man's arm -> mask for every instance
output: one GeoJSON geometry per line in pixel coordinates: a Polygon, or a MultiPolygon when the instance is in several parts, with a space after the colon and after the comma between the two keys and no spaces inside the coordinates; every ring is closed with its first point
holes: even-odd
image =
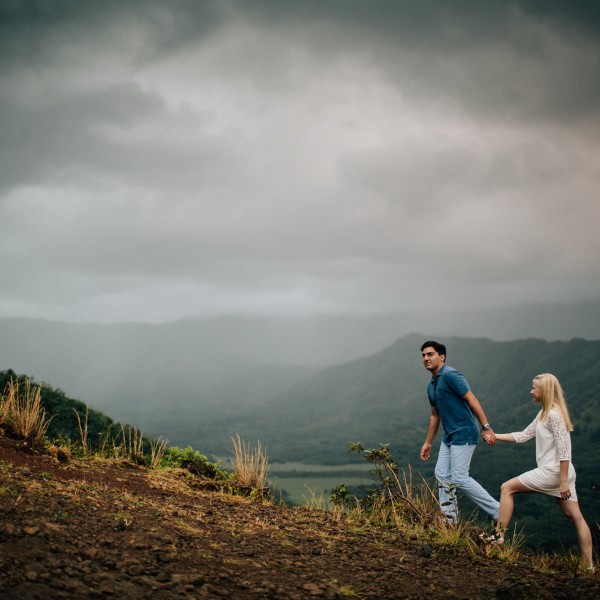
{"type": "MultiPolygon", "coordinates": [[[[488,421],[484,411],[479,401],[471,391],[469,391],[462,397],[469,405],[482,427],[486,424],[488,424],[488,421]]],[[[493,446],[495,445],[496,439],[495,432],[491,429],[485,429],[481,434],[488,445],[493,446]]]]}
{"type": "Polygon", "coordinates": [[[440,417],[438,412],[436,408],[432,407],[431,410],[431,415],[429,421],[428,429],[425,441],[420,451],[420,456],[422,460],[427,460],[430,458],[432,443],[437,433],[439,427],[440,421],[440,417]]]}

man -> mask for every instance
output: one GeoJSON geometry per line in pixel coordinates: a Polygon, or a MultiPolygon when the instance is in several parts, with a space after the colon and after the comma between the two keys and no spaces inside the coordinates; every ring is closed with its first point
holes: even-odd
{"type": "Polygon", "coordinates": [[[471,390],[466,378],[455,369],[445,364],[446,354],[446,346],[436,341],[426,341],[421,348],[424,367],[433,374],[427,389],[431,412],[426,438],[420,452],[421,460],[430,459],[432,444],[441,422],[444,432],[435,470],[435,474],[439,487],[439,500],[441,509],[449,523],[456,523],[458,518],[457,492],[461,492],[495,520],[498,516],[499,503],[476,481],[469,474],[470,463],[482,428],[481,434],[488,445],[494,446],[496,438],[480,403],[471,390]]]}

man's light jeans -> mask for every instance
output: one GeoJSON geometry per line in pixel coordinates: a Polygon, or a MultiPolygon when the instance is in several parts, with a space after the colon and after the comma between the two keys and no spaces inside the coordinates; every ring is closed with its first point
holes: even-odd
{"type": "Polygon", "coordinates": [[[497,519],[498,515],[499,503],[476,481],[469,474],[470,462],[476,448],[476,444],[456,445],[447,445],[442,441],[435,470],[435,474],[439,487],[439,500],[442,511],[451,522],[456,523],[458,516],[457,493],[462,493],[470,499],[493,519],[497,519]]]}

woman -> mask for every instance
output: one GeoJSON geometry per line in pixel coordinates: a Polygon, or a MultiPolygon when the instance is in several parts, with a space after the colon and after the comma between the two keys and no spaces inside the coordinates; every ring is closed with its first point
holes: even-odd
{"type": "Polygon", "coordinates": [[[523,431],[518,433],[496,434],[496,441],[523,443],[535,436],[537,468],[527,472],[502,484],[499,513],[495,532],[490,536],[484,536],[487,542],[504,543],[504,532],[507,528],[513,514],[515,494],[522,493],[540,492],[556,497],[559,507],[575,526],[581,551],[581,564],[583,568],[594,571],[591,532],[581,513],[575,489],[575,470],[571,462],[571,437],[569,432],[573,429],[564,397],[563,391],[557,378],[553,374],[544,373],[535,377],[530,393],[535,403],[540,403],[542,408],[532,423],[523,431]]]}

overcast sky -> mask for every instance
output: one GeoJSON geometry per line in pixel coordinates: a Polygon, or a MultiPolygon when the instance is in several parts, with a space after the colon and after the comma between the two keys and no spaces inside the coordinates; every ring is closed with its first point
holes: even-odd
{"type": "Polygon", "coordinates": [[[37,317],[80,322],[163,321],[228,313],[299,315],[514,306],[537,302],[563,302],[600,299],[600,2],[553,1],[161,0],[0,1],[0,317],[37,317]]]}

